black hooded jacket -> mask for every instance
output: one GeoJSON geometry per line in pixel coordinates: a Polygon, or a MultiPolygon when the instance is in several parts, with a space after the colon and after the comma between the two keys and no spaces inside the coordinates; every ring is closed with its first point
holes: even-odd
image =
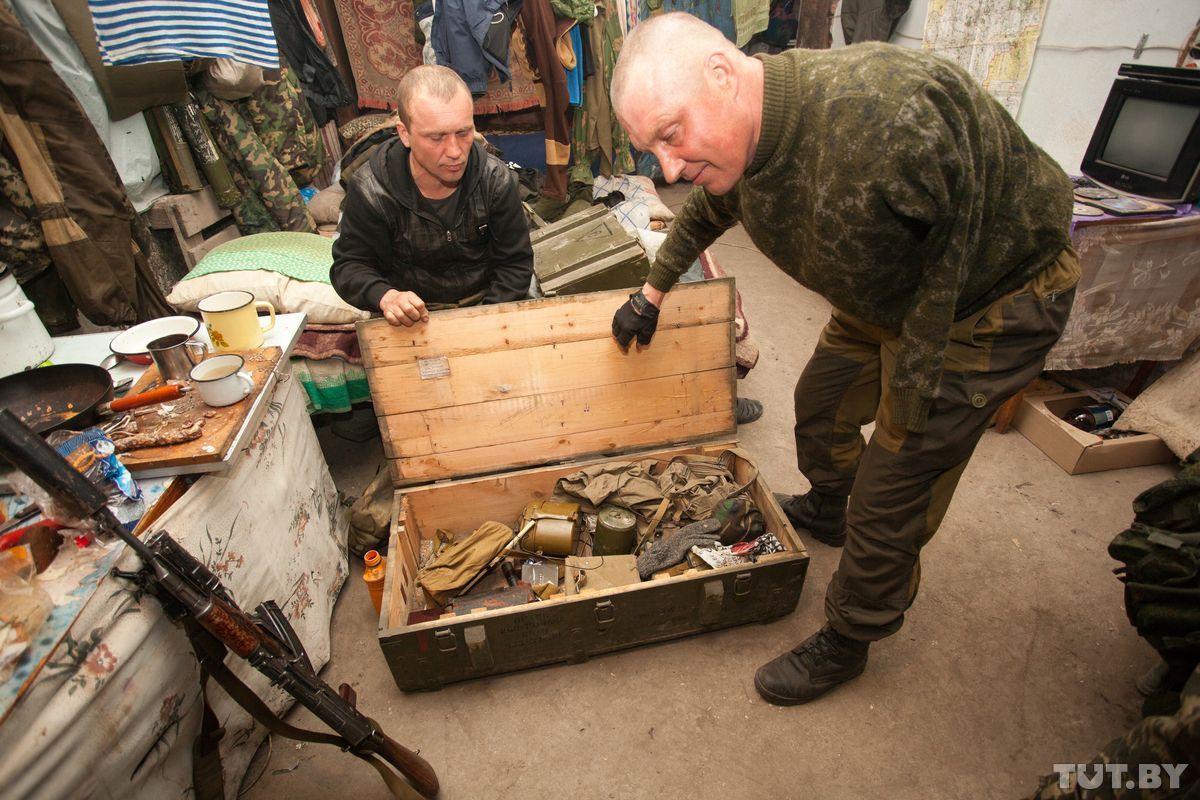
{"type": "Polygon", "coordinates": [[[379,147],[367,163],[358,169],[349,182],[330,274],[331,283],[345,302],[362,309],[379,312],[379,301],[389,289],[415,292],[425,303],[455,303],[482,292],[486,303],[498,303],[527,298],[534,267],[527,222],[519,200],[517,176],[505,163],[487,153],[479,142],[473,145],[455,203],[454,226],[449,230],[421,197],[409,169],[408,149],[398,140],[379,147]]]}

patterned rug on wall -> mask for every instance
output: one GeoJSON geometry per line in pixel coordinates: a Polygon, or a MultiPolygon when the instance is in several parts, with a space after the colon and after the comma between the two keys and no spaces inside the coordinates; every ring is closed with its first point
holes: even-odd
{"type": "Polygon", "coordinates": [[[361,107],[387,109],[394,105],[397,81],[410,69],[422,63],[421,47],[415,41],[414,9],[412,0],[335,0],[343,36],[361,107]]]}

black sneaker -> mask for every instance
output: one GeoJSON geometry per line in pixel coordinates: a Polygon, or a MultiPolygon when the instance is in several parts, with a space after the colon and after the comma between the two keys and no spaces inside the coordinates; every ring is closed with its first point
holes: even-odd
{"type": "Polygon", "coordinates": [[[810,702],[839,685],[855,678],[865,670],[869,643],[846,638],[827,625],[790,651],[759,668],[755,676],[755,688],[764,699],[775,705],[795,705],[810,702]]]}
{"type": "Polygon", "coordinates": [[[817,540],[829,546],[840,547],[845,541],[846,510],[848,502],[847,496],[823,494],[813,490],[803,495],[788,495],[776,492],[774,496],[795,528],[807,531],[817,540]]]}

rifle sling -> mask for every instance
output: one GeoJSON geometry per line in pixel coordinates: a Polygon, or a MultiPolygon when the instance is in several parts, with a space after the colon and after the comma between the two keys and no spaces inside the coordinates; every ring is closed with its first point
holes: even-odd
{"type": "MultiPolygon", "coordinates": [[[[335,734],[312,731],[292,726],[281,719],[239,678],[224,663],[225,647],[189,617],[184,617],[184,626],[201,665],[202,690],[206,673],[216,680],[226,693],[257,721],[273,733],[293,740],[330,744],[347,751],[371,765],[380,774],[396,800],[425,800],[416,790],[373,753],[361,753],[350,749],[350,742],[335,734]],[[221,648],[219,653],[214,650],[214,646],[221,648]]],[[[221,770],[218,750],[209,765],[215,760],[215,770],[221,770]]],[[[211,797],[222,798],[223,794],[211,797]]]]}

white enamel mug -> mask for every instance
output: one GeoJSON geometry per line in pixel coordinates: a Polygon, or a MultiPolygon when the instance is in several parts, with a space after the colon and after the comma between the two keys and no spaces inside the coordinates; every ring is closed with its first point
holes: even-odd
{"type": "Polygon", "coordinates": [[[234,354],[223,354],[210,357],[194,367],[189,374],[206,405],[214,407],[221,407],[231,405],[244,399],[255,387],[250,373],[242,370],[244,363],[242,356],[234,354]]]}

